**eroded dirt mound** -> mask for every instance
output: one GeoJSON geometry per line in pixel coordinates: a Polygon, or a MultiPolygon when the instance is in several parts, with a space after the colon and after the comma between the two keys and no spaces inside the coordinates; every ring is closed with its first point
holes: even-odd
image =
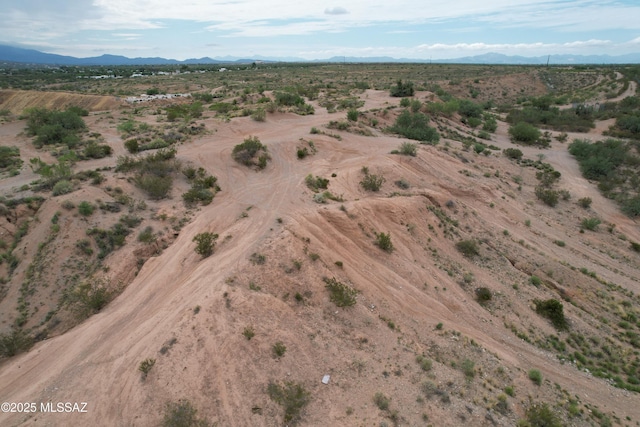
{"type": "Polygon", "coordinates": [[[26,109],[36,107],[60,110],[65,109],[71,106],[78,106],[91,111],[103,111],[117,108],[121,105],[121,101],[112,96],[84,95],[60,92],[44,92],[30,91],[8,90],[0,90],[0,109],[10,110],[14,114],[20,114],[26,109]]]}

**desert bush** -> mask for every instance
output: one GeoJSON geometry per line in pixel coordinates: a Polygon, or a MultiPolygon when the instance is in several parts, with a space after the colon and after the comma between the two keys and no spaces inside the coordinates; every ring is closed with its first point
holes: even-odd
{"type": "Polygon", "coordinates": [[[634,251],[636,252],[640,252],[640,243],[636,242],[631,242],[630,244],[630,248],[634,251]]]}
{"type": "Polygon", "coordinates": [[[366,190],[375,192],[379,191],[383,184],[386,180],[383,175],[371,174],[369,173],[368,168],[364,167],[363,170],[364,176],[362,180],[360,181],[360,185],[366,190]]]}
{"type": "Polygon", "coordinates": [[[82,240],[77,241],[75,247],[81,252],[86,255],[91,256],[94,252],[91,246],[91,244],[89,240],[85,239],[80,239],[82,240]]]}
{"type": "Polygon", "coordinates": [[[555,299],[541,300],[535,300],[533,301],[535,305],[537,313],[546,318],[550,320],[554,326],[558,329],[565,329],[567,326],[566,318],[565,318],[563,310],[563,304],[559,301],[555,299]]]}
{"type": "Polygon", "coordinates": [[[236,145],[233,150],[232,155],[233,159],[246,166],[258,166],[258,168],[262,169],[266,166],[266,162],[269,158],[266,146],[262,144],[256,136],[252,136],[245,139],[243,143],[236,145]]]}
{"type": "Polygon", "coordinates": [[[86,124],[79,114],[77,109],[70,108],[65,111],[54,111],[41,108],[35,108],[27,111],[26,116],[27,117],[26,130],[27,135],[36,137],[33,144],[40,149],[43,145],[62,144],[67,145],[70,149],[76,146],[80,143],[79,133],[86,130],[86,124]]]}
{"type": "Polygon", "coordinates": [[[553,189],[540,185],[535,187],[535,194],[537,198],[547,205],[554,208],[557,204],[559,199],[559,192],[553,189]]]}
{"type": "Polygon", "coordinates": [[[272,352],[275,358],[280,358],[285,355],[286,350],[286,346],[281,341],[277,341],[272,347],[272,352]]]}
{"type": "Polygon", "coordinates": [[[16,169],[20,168],[23,162],[20,158],[20,152],[18,148],[14,147],[0,146],[0,169],[16,169]]]}
{"type": "Polygon", "coordinates": [[[304,104],[304,99],[298,95],[290,92],[284,92],[280,91],[275,93],[275,101],[277,105],[282,106],[299,106],[304,104]]]}
{"type": "Polygon", "coordinates": [[[11,329],[11,332],[0,334],[0,357],[11,357],[24,351],[28,351],[30,349],[34,342],[33,338],[21,329],[11,329]]]}
{"type": "Polygon", "coordinates": [[[463,240],[456,243],[456,249],[466,257],[468,258],[472,258],[475,256],[479,255],[479,250],[477,242],[474,240],[463,240]]]}
{"type": "Polygon", "coordinates": [[[327,189],[329,183],[329,179],[323,178],[316,176],[315,179],[311,173],[305,177],[305,182],[308,188],[309,188],[315,192],[319,191],[321,189],[327,189]]]}
{"type": "Polygon", "coordinates": [[[534,126],[528,123],[524,122],[519,122],[509,128],[509,133],[511,137],[512,142],[517,143],[528,145],[540,145],[545,146],[549,145],[541,141],[541,132],[534,126]]]}
{"type": "Polygon", "coordinates": [[[400,187],[398,188],[407,189],[411,187],[410,183],[404,179],[399,179],[401,180],[395,181],[396,186],[400,187]]]}
{"type": "Polygon", "coordinates": [[[78,204],[78,212],[83,216],[89,216],[94,212],[95,208],[95,206],[90,203],[86,201],[83,201],[78,204]]]}
{"type": "Polygon", "coordinates": [[[389,253],[393,251],[394,247],[391,241],[391,240],[390,232],[386,234],[384,233],[375,233],[376,239],[376,245],[386,252],[390,252],[389,253]]]}
{"type": "Polygon", "coordinates": [[[397,118],[393,126],[389,128],[390,131],[401,135],[407,138],[433,144],[437,144],[439,140],[439,135],[436,129],[428,125],[430,119],[424,114],[419,112],[415,113],[405,110],[397,118]]]}
{"type": "Polygon", "coordinates": [[[537,276],[534,275],[530,276],[529,281],[533,286],[538,287],[542,284],[542,280],[537,276]]]}
{"type": "Polygon", "coordinates": [[[581,228],[584,229],[592,231],[597,231],[598,227],[601,223],[600,219],[593,217],[595,218],[584,218],[581,222],[581,228]]]}
{"type": "Polygon", "coordinates": [[[358,120],[359,114],[358,110],[354,109],[349,109],[347,113],[347,119],[352,122],[357,122],[358,120]]]}
{"type": "Polygon", "coordinates": [[[592,199],[589,197],[583,197],[578,200],[578,204],[583,208],[587,209],[591,206],[592,202],[592,199]]]}
{"type": "Polygon", "coordinates": [[[414,86],[412,82],[403,82],[402,80],[398,80],[396,85],[391,87],[390,94],[393,97],[412,97],[414,94],[414,86]]]}
{"type": "Polygon", "coordinates": [[[529,379],[537,385],[541,385],[543,377],[540,371],[536,369],[532,369],[528,371],[528,375],[529,379]]]}
{"type": "Polygon", "coordinates": [[[480,287],[475,290],[476,298],[480,303],[484,303],[490,301],[492,298],[492,294],[491,290],[485,287],[480,287]]]}
{"type": "Polygon", "coordinates": [[[467,379],[469,380],[475,377],[475,364],[472,360],[468,359],[464,359],[460,364],[460,368],[464,374],[467,379]]]}
{"type": "Polygon", "coordinates": [[[195,235],[192,241],[196,243],[195,252],[200,255],[204,258],[210,256],[213,252],[218,236],[219,235],[214,233],[208,232],[204,232],[195,235]]]}
{"type": "Polygon", "coordinates": [[[70,293],[66,294],[66,303],[69,304],[72,310],[78,317],[83,319],[102,310],[115,296],[116,292],[109,287],[108,283],[103,280],[89,280],[76,286],[70,293]]]}
{"type": "Polygon", "coordinates": [[[416,362],[419,364],[420,368],[424,371],[429,371],[433,368],[432,367],[433,364],[431,359],[429,359],[422,355],[418,355],[416,358],[416,362]]]}
{"type": "Polygon", "coordinates": [[[302,411],[310,400],[310,393],[300,384],[292,382],[286,382],[282,385],[270,382],[267,387],[267,394],[272,400],[284,408],[284,425],[295,425],[300,420],[302,411]]]}
{"type": "Polygon", "coordinates": [[[74,186],[73,185],[70,181],[66,180],[60,180],[53,186],[52,193],[53,196],[56,196],[70,193],[74,190],[74,186]]]}
{"type": "Polygon", "coordinates": [[[251,115],[251,117],[254,121],[263,122],[266,120],[266,112],[264,108],[257,108],[251,115]]]}
{"type": "Polygon", "coordinates": [[[153,228],[150,226],[146,226],[138,235],[138,241],[145,243],[150,243],[156,240],[154,235],[153,228]]]}
{"type": "Polygon", "coordinates": [[[156,359],[151,358],[147,358],[141,362],[138,368],[138,369],[142,374],[142,379],[146,379],[146,378],[153,367],[155,365],[156,359]]]}
{"type": "Polygon", "coordinates": [[[169,402],[166,406],[162,424],[163,427],[206,427],[210,424],[206,420],[198,418],[197,413],[197,408],[196,410],[188,400],[181,400],[177,402],[169,402]]]}
{"type": "Polygon", "coordinates": [[[393,154],[397,153],[398,154],[406,155],[415,157],[417,154],[417,144],[413,143],[406,142],[402,142],[398,150],[396,150],[392,151],[393,154]]]}
{"type": "Polygon", "coordinates": [[[330,300],[335,303],[339,307],[347,307],[352,306],[356,304],[356,296],[358,291],[347,285],[340,282],[334,278],[324,278],[325,286],[328,290],[330,294],[330,300]]]}
{"type": "Polygon", "coordinates": [[[91,142],[85,146],[83,153],[84,158],[98,159],[110,156],[113,152],[112,148],[106,144],[98,144],[95,142],[91,142]]]}
{"type": "Polygon", "coordinates": [[[146,192],[150,199],[159,200],[167,197],[172,187],[173,179],[171,176],[161,176],[151,173],[144,173],[137,176],[134,180],[135,184],[141,189],[146,192]]]}
{"type": "Polygon", "coordinates": [[[526,415],[528,426],[533,427],[562,427],[563,423],[556,413],[545,403],[540,405],[534,405],[528,408],[526,412],[526,415]]]}
{"type": "Polygon", "coordinates": [[[373,398],[374,402],[379,409],[385,411],[389,409],[390,403],[390,399],[380,392],[376,392],[373,398]]]}
{"type": "Polygon", "coordinates": [[[515,148],[508,148],[503,150],[504,155],[509,158],[512,159],[518,160],[522,159],[524,153],[520,150],[515,148]]]}
{"type": "Polygon", "coordinates": [[[242,334],[247,340],[251,340],[255,335],[255,332],[252,326],[249,326],[245,327],[242,334]]]}

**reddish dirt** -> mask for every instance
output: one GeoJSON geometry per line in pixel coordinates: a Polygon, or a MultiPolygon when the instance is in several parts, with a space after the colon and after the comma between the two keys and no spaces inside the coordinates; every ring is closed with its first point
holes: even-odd
{"type": "MultiPolygon", "coordinates": [[[[552,283],[565,274],[568,292],[588,292],[583,288],[572,288],[572,272],[557,261],[594,270],[600,277],[640,294],[639,258],[606,232],[584,235],[576,227],[583,214],[574,203],[554,210],[540,204],[533,195],[535,173],[494,154],[487,157],[463,150],[457,141],[442,141],[438,147],[420,146],[416,158],[388,154],[403,140],[374,129],[374,138],[341,132],[341,141],[326,135],[309,135],[311,127],[322,128],[330,120],[343,119],[344,113],[330,114],[316,105],[316,114],[303,117],[288,113],[269,114],[264,124],[242,117],[225,122],[207,116],[201,120],[211,132],[179,147],[178,159],[200,165],[217,177],[221,190],[211,205],[201,208],[172,244],[161,255],[148,260],[124,292],[100,312],[64,334],[38,343],[32,350],[0,364],[0,402],[88,402],[87,414],[0,414],[2,425],[159,425],[167,402],[188,399],[202,416],[221,425],[280,426],[283,410],[264,393],[269,381],[297,381],[312,393],[300,425],[377,425],[388,417],[371,400],[376,391],[391,397],[391,409],[397,409],[403,425],[419,425],[425,413],[433,426],[514,425],[531,401],[559,402],[556,386],[609,414],[640,420],[637,394],[623,391],[522,340],[504,326],[506,321],[520,321],[551,334],[555,330],[531,309],[531,299],[549,297],[549,289],[526,286],[527,277],[552,265],[556,270],[552,283]],[[272,160],[264,171],[253,171],[230,160],[233,147],[251,134],[268,146],[272,160]],[[349,309],[338,308],[330,301],[321,277],[335,277],[359,290],[356,305],[349,309]],[[315,204],[304,180],[308,174],[330,178],[329,190],[346,201],[315,204]],[[486,309],[475,301],[473,291],[458,284],[464,271],[474,273],[474,286],[488,286],[497,296],[494,308],[486,309]],[[220,234],[215,253],[204,260],[194,252],[193,236],[206,230],[220,234]],[[425,380],[449,390],[451,404],[415,401],[425,380]],[[482,239],[481,258],[471,261],[459,255],[453,244],[460,238],[482,239]],[[363,165],[387,178],[380,193],[365,192],[359,185],[363,165]],[[506,416],[487,410],[507,384],[517,390],[506,416]],[[438,208],[461,223],[450,239],[430,208],[438,208]],[[374,246],[374,232],[390,232],[396,249],[390,255],[374,246]],[[452,365],[466,358],[476,361],[476,378],[468,382],[452,365]],[[302,139],[313,140],[319,152],[300,161],[295,156],[302,139]],[[421,372],[414,358],[422,352],[435,361],[430,373],[421,372]],[[541,387],[533,386],[526,375],[530,368],[538,368],[546,379],[541,387]],[[148,357],[157,361],[146,380],[141,379],[138,364],[148,357]],[[270,347],[279,340],[288,348],[282,359],[273,358],[270,347]],[[254,252],[266,256],[265,265],[255,265],[248,260],[254,252]],[[241,334],[246,326],[253,326],[256,336],[249,341],[241,334]],[[401,177],[412,185],[407,191],[393,185],[401,177]],[[523,175],[523,190],[518,191],[512,177],[523,175]],[[323,374],[332,374],[329,385],[320,384],[323,374]],[[558,238],[566,242],[566,250],[552,243],[558,238]],[[292,267],[294,259],[302,262],[299,271],[292,267]],[[606,251],[624,254],[612,259],[606,251]],[[305,302],[301,303],[293,297],[298,292],[305,302]],[[521,282],[519,292],[511,286],[521,282]]],[[[640,228],[582,177],[565,144],[554,142],[550,149],[521,148],[527,158],[540,154],[562,174],[561,187],[570,190],[573,199],[588,196],[594,200],[591,210],[629,240],[640,241],[640,228]]],[[[398,103],[384,92],[369,90],[362,95],[366,110],[398,103]]],[[[121,153],[122,145],[112,123],[96,120],[90,125],[121,153]]],[[[0,127],[3,142],[27,144],[18,135],[22,124],[15,122],[0,127]]],[[[501,123],[491,143],[501,148],[510,147],[506,124],[501,123]]],[[[578,308],[566,303],[567,316],[580,328],[589,326],[578,308]]],[[[35,177],[28,171],[4,181],[4,188],[19,186],[35,177]]],[[[116,257],[110,271],[121,272],[127,260],[116,257]]],[[[569,425],[587,425],[587,415],[569,421],[569,425]]]]}

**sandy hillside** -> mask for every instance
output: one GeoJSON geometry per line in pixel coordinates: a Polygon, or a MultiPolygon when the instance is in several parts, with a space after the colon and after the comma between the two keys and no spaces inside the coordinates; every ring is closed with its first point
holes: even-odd
{"type": "MultiPolygon", "coordinates": [[[[177,159],[202,167],[217,177],[221,190],[210,205],[193,210],[191,220],[160,255],[149,258],[120,295],[103,310],[67,332],[38,343],[27,353],[0,362],[0,402],[87,402],[87,413],[0,414],[1,425],[63,426],[68,425],[151,426],[161,424],[167,403],[187,399],[203,418],[218,425],[282,426],[283,410],[266,392],[269,383],[301,383],[310,395],[299,425],[379,425],[514,426],[532,403],[547,403],[560,412],[566,425],[593,425],[589,407],[632,426],[640,419],[637,393],[622,390],[535,344],[535,340],[578,333],[604,340],[618,321],[613,318],[606,327],[598,323],[599,300],[605,291],[613,306],[640,293],[640,257],[629,249],[628,241],[640,241],[640,228],[582,177],[565,144],[554,141],[550,149],[521,148],[527,158],[536,159],[538,154],[562,174],[560,186],[571,193],[571,199],[552,210],[535,199],[535,169],[520,166],[495,151],[488,156],[464,150],[458,141],[442,140],[438,146],[420,145],[416,157],[389,154],[405,140],[370,127],[373,137],[325,128],[330,120],[344,120],[344,111],[331,114],[315,103],[315,114],[269,113],[264,123],[245,117],[222,121],[208,111],[200,121],[208,131],[179,146],[177,159]],[[231,160],[232,148],[248,136],[257,136],[268,148],[271,160],[263,171],[252,170],[231,160]],[[571,331],[559,332],[533,310],[533,299],[561,298],[563,294],[574,302],[563,301],[571,331]],[[358,291],[354,307],[336,307],[326,288],[325,278],[334,278],[358,291]],[[314,203],[314,193],[304,183],[308,174],[329,179],[328,191],[344,200],[314,203]],[[574,201],[587,196],[594,200],[589,213],[603,219],[600,232],[579,233],[579,223],[586,213],[574,201]],[[194,252],[193,237],[204,230],[219,234],[214,253],[205,259],[194,252]],[[386,179],[379,192],[365,191],[360,185],[363,166],[386,179]],[[479,242],[479,256],[466,258],[454,246],[465,238],[479,242]],[[389,233],[395,250],[386,253],[375,244],[377,233],[389,233]],[[487,287],[494,296],[485,306],[476,301],[476,288],[487,287]],[[318,152],[300,160],[295,152],[312,140],[318,152]],[[148,357],[156,362],[145,379],[137,367],[148,357]],[[391,398],[388,410],[373,402],[376,392],[391,398]],[[542,372],[542,385],[534,385],[527,375],[532,368],[542,372]],[[572,418],[566,414],[571,400],[583,411],[572,418]],[[276,342],[287,347],[281,358],[272,353],[276,342]],[[418,355],[433,362],[429,369],[421,368],[418,355]],[[529,284],[531,275],[543,278],[541,287],[529,284]],[[604,224],[615,224],[615,233],[606,232],[604,224]],[[243,333],[249,328],[256,334],[249,341],[243,333]],[[594,273],[591,277],[575,270],[583,267],[594,273]],[[328,385],[320,383],[325,374],[332,375],[328,385]],[[395,184],[401,179],[409,183],[408,189],[395,184]],[[503,393],[508,386],[515,390],[512,397],[503,393]],[[615,283],[619,288],[607,288],[601,282],[615,283]],[[314,126],[326,134],[309,134],[314,126]]],[[[114,122],[90,116],[91,130],[101,133],[118,154],[125,154],[114,122]]],[[[373,116],[399,101],[383,91],[367,90],[360,95],[373,116]]],[[[132,269],[125,255],[112,254],[109,274],[117,275],[132,269]]],[[[21,127],[15,122],[0,127],[3,142],[19,142],[21,127]]],[[[513,147],[503,122],[489,143],[501,148],[513,147]]],[[[74,195],[74,201],[106,197],[102,185],[74,195]]],[[[16,188],[33,177],[25,173],[6,180],[8,188],[16,188]]],[[[181,203],[177,189],[173,200],[152,205],[160,211],[181,203]]],[[[117,173],[106,183],[136,191],[117,173]]],[[[455,118],[436,123],[471,132],[455,118]]],[[[49,218],[59,205],[45,204],[41,218],[49,218]]],[[[95,109],[111,109],[113,105],[96,100],[95,109]]],[[[432,93],[420,92],[418,99],[433,99],[432,93]]]]}

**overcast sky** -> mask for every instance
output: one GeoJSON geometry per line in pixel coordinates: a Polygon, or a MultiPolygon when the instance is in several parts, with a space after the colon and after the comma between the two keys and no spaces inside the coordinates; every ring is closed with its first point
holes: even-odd
{"type": "Polygon", "coordinates": [[[535,56],[559,53],[616,55],[640,51],[640,1],[635,0],[332,0],[19,0],[0,0],[0,43],[78,57],[98,56],[106,53],[135,57],[159,56],[181,60],[190,58],[235,56],[242,57],[268,56],[324,59],[334,56],[354,56],[361,57],[388,56],[396,58],[435,59],[453,58],[496,52],[511,55],[535,56]]]}

